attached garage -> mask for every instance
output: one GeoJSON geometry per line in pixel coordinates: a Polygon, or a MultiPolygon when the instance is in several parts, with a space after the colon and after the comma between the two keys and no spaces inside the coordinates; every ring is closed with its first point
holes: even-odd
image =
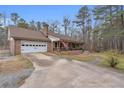
{"type": "Polygon", "coordinates": [[[25,53],[38,52],[47,52],[47,42],[42,42],[30,41],[26,41],[22,40],[21,43],[21,53],[25,53]]]}
{"type": "Polygon", "coordinates": [[[11,27],[10,29],[9,27],[8,35],[10,43],[10,48],[11,54],[16,55],[23,53],[28,53],[41,52],[45,52],[49,51],[49,47],[48,49],[50,42],[50,41],[43,33],[39,31],[35,31],[27,29],[15,27],[11,27]]]}

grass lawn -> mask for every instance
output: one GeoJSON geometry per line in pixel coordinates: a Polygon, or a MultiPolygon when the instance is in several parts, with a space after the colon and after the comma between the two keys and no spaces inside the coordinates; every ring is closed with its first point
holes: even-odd
{"type": "Polygon", "coordinates": [[[107,51],[105,52],[97,53],[94,55],[101,57],[103,60],[101,64],[101,65],[105,66],[110,67],[110,65],[108,61],[106,61],[112,57],[116,58],[117,59],[119,63],[115,68],[120,70],[124,70],[124,55],[120,54],[119,52],[113,51],[107,51]]]}
{"type": "Polygon", "coordinates": [[[4,62],[0,62],[0,73],[7,73],[12,72],[16,72],[23,69],[28,69],[33,68],[33,64],[28,60],[24,58],[21,56],[17,56],[16,55],[15,60],[8,61],[4,62]]]}

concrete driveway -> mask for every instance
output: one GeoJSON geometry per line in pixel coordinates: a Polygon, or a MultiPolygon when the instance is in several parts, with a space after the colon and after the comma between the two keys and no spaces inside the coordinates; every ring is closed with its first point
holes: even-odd
{"type": "Polygon", "coordinates": [[[70,60],[62,58],[56,57],[47,56],[43,54],[38,53],[36,54],[29,54],[24,56],[26,57],[33,62],[35,69],[31,76],[27,79],[26,79],[25,83],[20,87],[23,88],[52,88],[50,87],[58,88],[65,88],[72,87],[70,88],[77,87],[124,87],[124,75],[116,72],[111,71],[107,69],[99,67],[96,66],[91,64],[91,65],[84,62],[80,62],[75,60],[70,60]]]}

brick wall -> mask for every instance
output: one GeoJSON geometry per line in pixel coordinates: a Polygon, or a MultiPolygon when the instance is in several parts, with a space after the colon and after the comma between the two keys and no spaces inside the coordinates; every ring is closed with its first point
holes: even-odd
{"type": "Polygon", "coordinates": [[[53,46],[52,42],[48,42],[48,47],[47,45],[48,51],[49,52],[53,52],[53,46]]]}
{"type": "Polygon", "coordinates": [[[10,47],[9,45],[10,49],[10,52],[13,56],[14,54],[14,48],[15,46],[14,45],[15,41],[12,37],[9,41],[10,43],[10,47]]]}
{"type": "Polygon", "coordinates": [[[18,55],[21,54],[21,40],[15,40],[15,46],[14,55],[18,55]]]}

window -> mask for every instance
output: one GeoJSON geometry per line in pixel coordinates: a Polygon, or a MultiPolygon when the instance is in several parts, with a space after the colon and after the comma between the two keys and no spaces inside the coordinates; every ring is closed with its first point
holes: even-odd
{"type": "Polygon", "coordinates": [[[37,44],[36,46],[38,46],[37,44]]]}
{"type": "Polygon", "coordinates": [[[39,46],[41,46],[40,44],[39,46]]]}
{"type": "Polygon", "coordinates": [[[26,46],[29,46],[27,43],[26,46]]]}
{"type": "Polygon", "coordinates": [[[23,43],[22,46],[25,46],[23,43]]]}
{"type": "Polygon", "coordinates": [[[34,44],[33,46],[35,46],[34,44]]]}
{"type": "Polygon", "coordinates": [[[30,46],[32,46],[31,44],[30,46]]]}

